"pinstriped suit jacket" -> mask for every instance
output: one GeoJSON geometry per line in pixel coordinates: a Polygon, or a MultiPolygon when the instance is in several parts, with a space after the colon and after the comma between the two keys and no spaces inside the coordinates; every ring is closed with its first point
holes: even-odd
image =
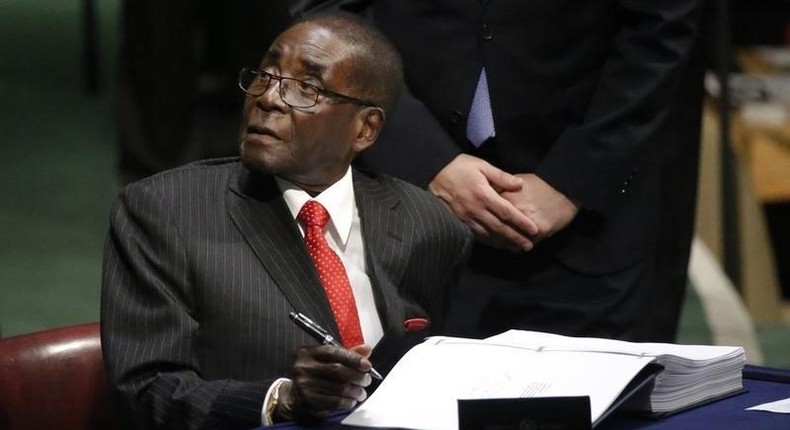
{"type": "MultiPolygon", "coordinates": [[[[296,327],[288,317],[289,310],[301,311],[337,334],[331,311],[296,225],[272,177],[251,173],[234,158],[196,163],[151,177],[125,188],[114,205],[106,248],[103,276],[101,325],[104,357],[113,387],[119,396],[123,422],[134,428],[251,428],[259,425],[264,394],[275,378],[289,375],[295,348],[316,343],[296,327]]],[[[370,358],[377,368],[386,372],[407,348],[430,332],[406,333],[402,321],[414,317],[430,317],[434,328],[440,324],[447,283],[452,282],[471,247],[471,233],[431,195],[392,177],[367,175],[355,170],[353,176],[369,272],[385,334],[370,358]]]]}

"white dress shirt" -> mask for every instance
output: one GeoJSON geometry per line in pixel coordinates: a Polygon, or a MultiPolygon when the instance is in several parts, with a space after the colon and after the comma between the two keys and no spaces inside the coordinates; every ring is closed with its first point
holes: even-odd
{"type": "Polygon", "coordinates": [[[383,329],[376,307],[370,280],[366,271],[365,251],[361,231],[360,221],[356,204],[352,178],[352,172],[350,168],[342,178],[314,198],[290,182],[277,178],[276,179],[288,207],[303,236],[306,233],[296,218],[303,205],[310,200],[315,200],[325,207],[331,218],[327,224],[325,236],[330,247],[340,258],[346,270],[353,293],[360,321],[364,342],[372,347],[383,337],[383,329]]]}
{"type": "MultiPolygon", "coordinates": [[[[383,330],[377,310],[370,280],[366,271],[366,266],[364,244],[361,233],[361,225],[355,198],[351,167],[342,178],[314,198],[291,182],[275,177],[284,199],[303,237],[306,233],[296,218],[303,205],[310,200],[315,200],[325,207],[330,216],[324,235],[330,247],[340,258],[346,270],[354,297],[360,321],[360,326],[365,343],[373,348],[383,336],[383,330]]],[[[273,383],[265,396],[262,417],[262,425],[272,425],[271,417],[266,414],[267,406],[273,399],[274,392],[286,378],[280,378],[273,383]]]]}

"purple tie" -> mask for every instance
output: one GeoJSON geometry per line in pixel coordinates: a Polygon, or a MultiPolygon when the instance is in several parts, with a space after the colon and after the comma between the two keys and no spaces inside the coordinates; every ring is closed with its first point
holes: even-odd
{"type": "Polygon", "coordinates": [[[488,139],[493,136],[495,131],[494,127],[493,116],[490,101],[486,74],[484,67],[481,72],[470,110],[466,130],[466,135],[470,142],[477,148],[488,139]]]}

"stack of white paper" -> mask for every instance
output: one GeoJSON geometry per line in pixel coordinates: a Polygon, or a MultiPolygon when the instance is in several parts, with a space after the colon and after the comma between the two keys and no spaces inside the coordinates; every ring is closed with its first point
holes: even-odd
{"type": "Polygon", "coordinates": [[[705,402],[742,389],[742,371],[745,364],[745,354],[742,347],[725,346],[685,345],[662,343],[639,343],[597,338],[579,338],[532,331],[511,330],[486,340],[490,342],[512,345],[531,346],[542,345],[553,350],[568,350],[591,351],[619,354],[629,354],[653,358],[665,368],[656,378],[654,388],[649,394],[629,404],[630,408],[661,414],[679,410],[705,402]]]}
{"type": "Polygon", "coordinates": [[[595,424],[607,414],[631,381],[651,362],[657,362],[666,368],[656,377],[653,389],[629,401],[629,408],[658,413],[677,411],[742,389],[742,369],[745,361],[744,350],[739,347],[695,346],[647,343],[635,343],[593,338],[576,338],[537,332],[512,330],[484,340],[444,337],[433,337],[414,347],[399,361],[374,394],[344,420],[344,424],[369,427],[389,427],[424,430],[456,430],[458,426],[457,400],[462,399],[589,396],[591,408],[591,423],[595,424]]]}

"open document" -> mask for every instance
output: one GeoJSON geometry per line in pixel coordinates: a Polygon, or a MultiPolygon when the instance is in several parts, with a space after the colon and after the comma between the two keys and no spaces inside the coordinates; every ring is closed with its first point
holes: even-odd
{"type": "Polygon", "coordinates": [[[618,404],[623,393],[650,363],[658,362],[667,368],[655,378],[654,385],[627,402],[630,408],[663,413],[680,409],[741,390],[741,372],[745,360],[742,347],[725,347],[685,346],[665,344],[641,344],[589,338],[576,338],[513,330],[485,340],[444,337],[433,337],[414,347],[400,360],[373,395],[346,418],[343,424],[367,427],[390,427],[421,430],[458,430],[458,399],[480,399],[589,396],[590,402],[590,422],[596,424],[618,404]]]}
{"type": "Polygon", "coordinates": [[[742,390],[742,373],[745,362],[745,353],[743,347],[698,345],[682,345],[667,343],[640,343],[598,338],[572,337],[534,331],[511,330],[489,338],[485,341],[500,344],[530,346],[541,345],[552,350],[597,352],[604,354],[628,354],[654,358],[664,369],[656,378],[653,389],[644,392],[642,397],[629,402],[628,409],[649,412],[656,415],[671,413],[704,403],[742,390]]]}
{"type": "Polygon", "coordinates": [[[626,355],[592,354],[562,351],[538,351],[524,347],[457,338],[434,337],[412,348],[397,364],[374,394],[344,420],[343,424],[374,427],[389,427],[430,430],[458,430],[457,399],[470,399],[585,396],[590,396],[591,422],[595,422],[603,415],[629,383],[654,358],[626,355]]]}

